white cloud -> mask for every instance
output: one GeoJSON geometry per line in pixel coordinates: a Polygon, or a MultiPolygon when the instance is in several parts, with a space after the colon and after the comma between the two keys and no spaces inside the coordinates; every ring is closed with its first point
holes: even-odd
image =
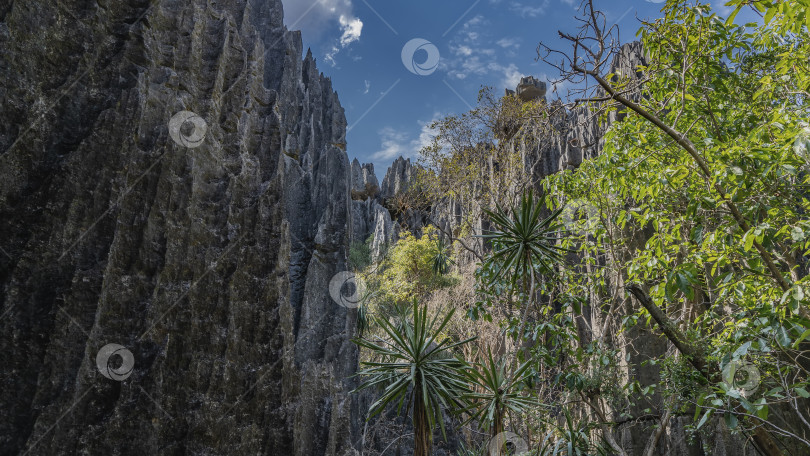
{"type": "Polygon", "coordinates": [[[466,46],[459,46],[457,47],[452,49],[455,54],[464,56],[468,56],[472,54],[472,49],[466,46]]]}
{"type": "Polygon", "coordinates": [[[407,136],[402,132],[398,131],[391,127],[384,127],[379,133],[381,140],[381,149],[373,154],[372,157],[375,160],[393,160],[400,156],[409,156],[409,151],[407,145],[407,136]]]}
{"type": "Polygon", "coordinates": [[[520,81],[521,78],[526,75],[522,73],[518,70],[518,67],[514,64],[509,64],[509,67],[501,68],[503,72],[503,78],[501,82],[506,88],[514,90],[514,89],[520,81]]]}
{"type": "Polygon", "coordinates": [[[464,24],[464,28],[469,28],[482,24],[484,21],[484,17],[481,15],[477,15],[471,19],[464,24]]]}
{"type": "Polygon", "coordinates": [[[282,0],[284,8],[285,24],[293,30],[302,30],[309,40],[318,41],[324,34],[328,35],[338,30],[342,33],[338,37],[334,38],[334,42],[324,56],[325,60],[334,66],[338,62],[334,59],[340,51],[361,38],[363,22],[353,14],[352,0],[312,0],[316,2],[297,0],[282,0]]]}
{"type": "Polygon", "coordinates": [[[543,0],[542,4],[538,5],[529,5],[515,1],[511,2],[509,6],[510,10],[518,14],[522,17],[529,17],[534,18],[545,13],[548,6],[549,6],[550,0],[543,0]]]}
{"type": "Polygon", "coordinates": [[[340,39],[340,43],[343,48],[354,42],[359,40],[362,32],[363,24],[359,18],[354,17],[354,18],[343,15],[339,16],[339,21],[343,33],[340,39]]]}
{"type": "Polygon", "coordinates": [[[429,127],[433,122],[442,118],[444,115],[436,111],[430,121],[417,121],[420,129],[418,136],[414,138],[406,133],[390,127],[386,127],[379,131],[381,146],[380,150],[372,154],[371,158],[376,161],[390,161],[402,156],[406,158],[411,158],[417,156],[422,148],[431,145],[437,132],[429,127]]]}
{"type": "Polygon", "coordinates": [[[430,127],[433,122],[445,117],[439,112],[435,113],[430,121],[419,121],[421,128],[421,130],[418,138],[411,142],[414,149],[415,153],[419,153],[422,148],[432,145],[434,139],[438,133],[438,132],[430,127]]]}
{"type": "Polygon", "coordinates": [[[520,47],[520,43],[518,39],[514,38],[504,37],[497,41],[496,43],[503,48],[506,49],[512,48],[517,49],[520,47]]]}
{"type": "Polygon", "coordinates": [[[483,79],[485,84],[498,85],[504,88],[514,89],[520,79],[524,75],[515,63],[506,63],[502,61],[516,57],[516,51],[520,45],[520,40],[512,37],[503,37],[495,41],[488,36],[488,32],[492,29],[488,20],[479,15],[465,23],[451,41],[450,46],[451,54],[442,60],[441,67],[447,74],[450,79],[463,80],[471,76],[477,79],[483,79]],[[493,42],[502,49],[486,47],[493,42]]]}

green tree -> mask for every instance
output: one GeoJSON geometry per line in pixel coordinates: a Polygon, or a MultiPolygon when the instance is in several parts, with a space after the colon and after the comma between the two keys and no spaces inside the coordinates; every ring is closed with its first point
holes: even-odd
{"type": "Polygon", "coordinates": [[[501,358],[496,362],[491,352],[488,348],[486,356],[480,355],[482,359],[465,372],[473,387],[465,397],[470,404],[462,411],[469,415],[467,422],[475,421],[482,427],[490,430],[490,435],[494,437],[503,432],[507,413],[511,412],[517,414],[523,413],[532,407],[538,405],[536,401],[524,395],[522,391],[522,385],[528,378],[532,361],[530,360],[517,367],[512,373],[509,369],[507,358],[501,358]]]}
{"type": "Polygon", "coordinates": [[[544,198],[535,201],[533,193],[527,192],[522,195],[519,203],[507,211],[499,206],[495,211],[484,211],[497,229],[480,236],[492,242],[493,250],[486,258],[484,266],[495,272],[488,281],[490,285],[502,278],[508,278],[512,285],[520,286],[528,301],[524,305],[523,313],[517,333],[518,340],[521,344],[525,336],[524,329],[529,309],[536,304],[537,284],[540,274],[552,273],[554,264],[563,261],[563,250],[557,243],[559,235],[558,218],[562,211],[558,209],[546,217],[541,217],[546,210],[544,198]]]}
{"type": "Polygon", "coordinates": [[[564,69],[568,78],[589,78],[600,89],[579,99],[597,111],[620,111],[622,119],[606,131],[604,153],[573,171],[546,178],[545,189],[560,200],[583,200],[594,209],[596,228],[568,243],[593,265],[589,273],[572,272],[561,282],[563,295],[573,299],[586,293],[590,302],[600,302],[617,277],[641,305],[638,315],[626,315],[629,326],[650,317],[710,384],[694,396],[679,396],[684,409],[695,403],[704,415],[695,425],[700,428],[712,413],[723,413],[730,428],[752,431],[758,450],[769,455],[781,454],[771,434],[783,435],[808,446],[806,419],[802,428],[787,428],[768,418],[768,409],[778,404],[802,417],[796,398],[806,396],[808,368],[801,362],[802,340],[810,335],[806,295],[807,261],[810,245],[807,157],[802,155],[807,135],[809,73],[808,2],[732,0],[733,16],[748,6],[763,14],[763,23],[739,25],[714,15],[708,5],[684,1],[668,1],[662,18],[644,23],[640,33],[648,65],[634,70],[642,74],[606,74],[615,38],[590,0],[584,4],[586,27],[576,34],[561,34],[573,46],[564,69]],[[754,363],[763,381],[760,398],[744,397],[720,377],[724,367],[743,360],[754,363]]]}
{"type": "Polygon", "coordinates": [[[385,332],[385,338],[374,340],[363,338],[353,340],[357,345],[370,351],[378,359],[361,363],[364,367],[357,375],[366,378],[358,390],[373,387],[383,388],[382,396],[370,406],[370,418],[380,413],[389,405],[396,404],[399,413],[407,400],[406,411],[411,409],[415,438],[414,456],[431,456],[432,434],[437,421],[446,439],[445,424],[442,415],[442,408],[450,410],[463,407],[460,399],[467,389],[464,372],[468,367],[464,361],[453,356],[453,351],[474,338],[455,342],[450,338],[442,337],[442,333],[455,312],[451,309],[441,320],[438,312],[430,318],[425,307],[421,309],[414,299],[413,310],[413,320],[395,324],[386,318],[376,317],[375,324],[385,332]]]}
{"type": "Polygon", "coordinates": [[[431,292],[454,283],[454,277],[447,275],[452,259],[449,245],[441,240],[434,227],[426,226],[419,238],[407,231],[403,232],[398,241],[391,249],[373,274],[368,278],[376,292],[378,302],[398,305],[408,304],[415,298],[422,298],[431,292]]]}

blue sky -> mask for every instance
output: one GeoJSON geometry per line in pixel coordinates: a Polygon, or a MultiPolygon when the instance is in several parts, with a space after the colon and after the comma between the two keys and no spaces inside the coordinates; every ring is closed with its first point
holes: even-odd
{"type": "MultiPolygon", "coordinates": [[[[533,75],[542,79],[556,75],[550,67],[535,61],[537,44],[541,42],[567,50],[557,37],[557,30],[575,32],[577,25],[574,17],[581,0],[284,0],[285,24],[292,30],[302,30],[305,48],[311,48],[321,71],[331,78],[346,113],[349,130],[347,134],[347,153],[365,163],[374,163],[377,176],[381,179],[388,165],[398,156],[415,157],[421,147],[430,137],[429,122],[444,115],[464,112],[475,104],[478,92],[483,85],[492,86],[501,94],[505,88],[513,88],[521,76],[533,75]],[[409,49],[415,49],[414,58],[403,57],[403,48],[414,39],[409,49]],[[439,58],[436,66],[432,66],[431,57],[439,58]]],[[[619,24],[622,42],[633,41],[641,19],[660,17],[661,0],[597,0],[594,4],[605,13],[609,22],[619,24]]],[[[714,4],[721,14],[728,11],[718,0],[714,4]]]]}

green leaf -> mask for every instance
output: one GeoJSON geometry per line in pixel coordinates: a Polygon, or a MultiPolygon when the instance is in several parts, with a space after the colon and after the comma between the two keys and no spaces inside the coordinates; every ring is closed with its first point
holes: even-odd
{"type": "Polygon", "coordinates": [[[792,346],[793,348],[797,348],[806,338],[810,336],[810,329],[808,329],[801,334],[798,339],[794,342],[792,346]]]}
{"type": "Polygon", "coordinates": [[[742,5],[738,5],[731,13],[727,19],[726,20],[725,25],[728,26],[732,25],[734,22],[734,20],[739,12],[742,8],[742,5]]]}
{"type": "Polygon", "coordinates": [[[768,25],[778,11],[779,10],[775,7],[770,7],[765,15],[764,20],[764,24],[768,25]]]}
{"type": "Polygon", "coordinates": [[[751,341],[748,341],[743,344],[736,350],[735,351],[732,356],[736,359],[743,357],[746,355],[751,345],[751,341]]]}
{"type": "Polygon", "coordinates": [[[730,413],[725,413],[724,417],[726,425],[727,425],[729,429],[733,430],[737,428],[738,423],[738,419],[737,418],[734,414],[730,413]]]}
{"type": "Polygon", "coordinates": [[[744,236],[744,250],[747,252],[751,250],[752,249],[754,240],[755,240],[755,236],[750,232],[744,236]]]}
{"type": "Polygon", "coordinates": [[[767,404],[766,404],[764,405],[763,405],[757,410],[756,415],[760,418],[766,421],[769,413],[769,408],[767,404]]]}
{"type": "Polygon", "coordinates": [[[707,421],[711,416],[714,410],[710,409],[705,412],[696,426],[696,429],[700,429],[707,421]]]}

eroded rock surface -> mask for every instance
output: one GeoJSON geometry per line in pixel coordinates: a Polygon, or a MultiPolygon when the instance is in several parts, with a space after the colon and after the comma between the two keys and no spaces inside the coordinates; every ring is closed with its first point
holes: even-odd
{"type": "Polygon", "coordinates": [[[361,164],[357,159],[353,159],[351,167],[351,186],[352,199],[357,200],[363,200],[376,197],[379,193],[380,189],[379,183],[374,172],[374,168],[373,164],[361,164]]]}
{"type": "Polygon", "coordinates": [[[413,167],[410,159],[406,159],[402,157],[398,157],[387,170],[382,182],[381,193],[382,198],[391,198],[397,195],[405,192],[413,174],[413,167]]]}
{"type": "Polygon", "coordinates": [[[349,339],[355,326],[354,313],[329,298],[329,281],[335,273],[345,269],[351,212],[350,164],[344,151],[346,118],[328,79],[320,75],[310,53],[302,60],[301,35],[284,29],[281,0],[173,1],[120,0],[116,2],[15,0],[0,6],[0,301],[0,454],[246,454],[347,455],[359,448],[362,414],[351,395],[357,351],[349,339]],[[96,365],[96,354],[108,343],[120,344],[133,354],[134,368],[124,382],[106,378],[96,365]],[[201,145],[173,141],[168,123],[180,111],[194,112],[207,124],[203,132],[186,123],[174,130],[187,139],[205,133],[201,145]]]}

